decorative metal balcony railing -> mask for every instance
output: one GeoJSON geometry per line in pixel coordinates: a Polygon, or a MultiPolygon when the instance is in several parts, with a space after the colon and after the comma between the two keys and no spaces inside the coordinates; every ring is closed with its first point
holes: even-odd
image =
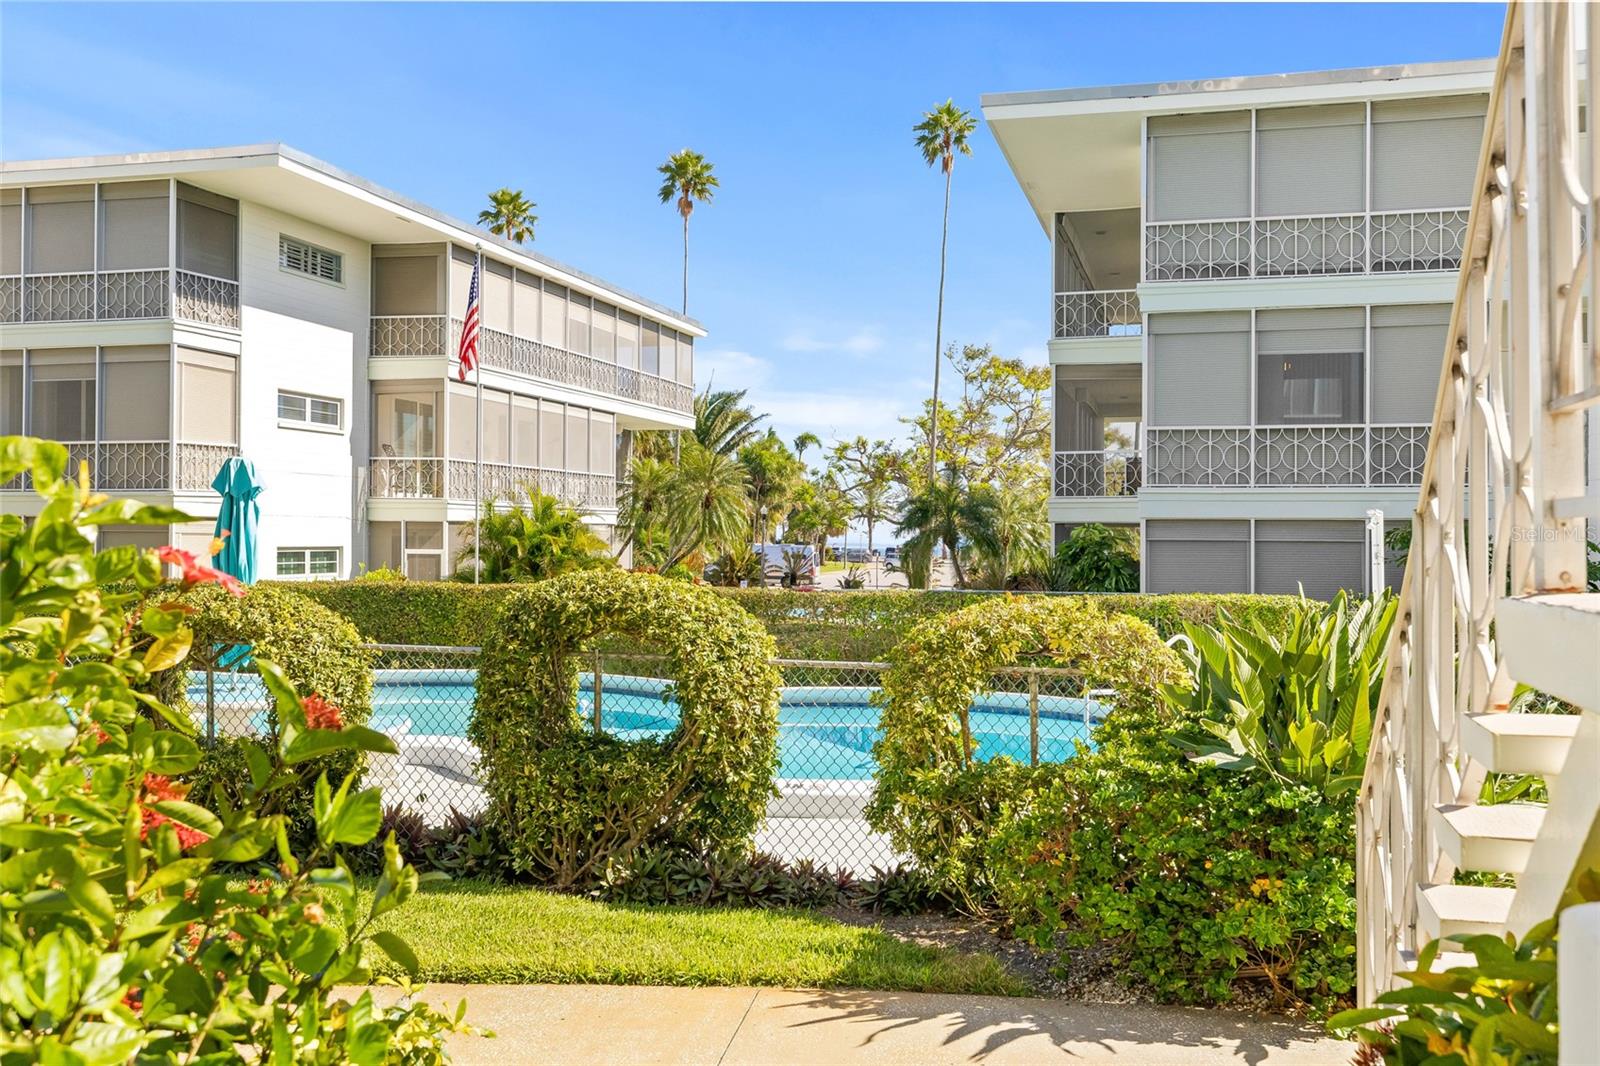
{"type": "Polygon", "coordinates": [[[1056,292],[1054,303],[1054,337],[1058,339],[1089,337],[1136,336],[1142,334],[1142,318],[1136,291],[1131,289],[1065,292],[1056,292]]]}
{"type": "MultiPolygon", "coordinates": [[[[1600,347],[1582,321],[1600,302],[1600,274],[1582,237],[1596,225],[1600,141],[1580,137],[1580,108],[1598,114],[1600,85],[1579,75],[1581,53],[1600,56],[1600,22],[1590,10],[1585,35],[1577,4],[1512,2],[1492,87],[1457,287],[1406,566],[1357,807],[1358,999],[1363,1005],[1400,983],[1396,976],[1446,922],[1461,931],[1522,934],[1569,903],[1573,883],[1594,861],[1600,833],[1600,735],[1593,654],[1597,596],[1587,592],[1587,539],[1600,502],[1585,483],[1585,419],[1600,402],[1600,347]],[[1527,841],[1514,860],[1474,858],[1474,869],[1515,874],[1515,890],[1453,883],[1468,853],[1458,830],[1480,801],[1485,778],[1550,731],[1554,715],[1523,724],[1512,697],[1520,684],[1579,704],[1569,746],[1545,756],[1549,803],[1524,808],[1527,841]]],[[[1584,1061],[1593,1053],[1592,1005],[1600,995],[1591,958],[1560,959],[1561,1061],[1584,1061]],[[1588,1043],[1570,1039],[1573,1029],[1590,1034],[1588,1043]]]]}
{"type": "MultiPolygon", "coordinates": [[[[225,459],[241,454],[236,445],[145,440],[141,441],[66,441],[71,469],[75,470],[80,460],[89,463],[91,484],[98,491],[114,493],[173,493],[210,492],[211,483],[225,459]]],[[[29,484],[26,478],[5,487],[9,490],[27,489],[29,484]]]]}
{"type": "Polygon", "coordinates": [[[1429,427],[1414,425],[1325,425],[1321,426],[1146,428],[1144,484],[1153,487],[1394,487],[1419,485],[1429,427]]]}
{"type": "Polygon", "coordinates": [[[1142,485],[1142,458],[1136,449],[1110,449],[1095,451],[1059,451],[1055,453],[1053,495],[1062,498],[1134,497],[1142,485]]]}
{"type": "Polygon", "coordinates": [[[121,321],[173,317],[191,322],[237,329],[240,321],[238,282],[188,271],[155,268],[0,277],[0,323],[83,321],[121,321]]]}
{"type": "Polygon", "coordinates": [[[1150,281],[1444,271],[1458,269],[1468,220],[1466,209],[1233,219],[1145,224],[1145,277],[1150,281]]]}
{"type": "MultiPolygon", "coordinates": [[[[693,387],[665,377],[623,367],[548,344],[483,327],[479,341],[481,365],[682,412],[693,410],[693,387]]],[[[372,321],[370,356],[375,359],[418,357],[453,358],[459,341],[460,319],[451,319],[447,334],[443,315],[423,316],[375,316],[372,321]]]]}
{"type": "MultiPolygon", "coordinates": [[[[371,458],[369,472],[369,496],[380,499],[442,499],[470,502],[476,497],[477,480],[474,460],[386,456],[371,458]]],[[[616,506],[616,480],[612,475],[558,470],[494,462],[484,462],[482,488],[484,497],[508,498],[522,493],[526,485],[536,485],[539,491],[580,509],[608,509],[616,506]]]]}

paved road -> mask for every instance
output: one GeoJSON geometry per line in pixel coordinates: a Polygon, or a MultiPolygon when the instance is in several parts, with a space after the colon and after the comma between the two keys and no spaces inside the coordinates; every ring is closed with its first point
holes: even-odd
{"type": "Polygon", "coordinates": [[[460,1038],[451,1048],[456,1062],[468,1064],[604,1064],[608,1066],[796,1064],[940,1066],[944,1064],[1124,1064],[1128,1066],[1203,1066],[1226,1063],[1302,1066],[1349,1063],[1354,1045],[1331,1039],[1319,1029],[1286,1019],[1213,1010],[1071,1003],[1057,1000],[852,991],[602,986],[437,986],[429,987],[428,999],[451,1008],[463,995],[469,1002],[468,1019],[496,1031],[496,1039],[460,1038]]]}

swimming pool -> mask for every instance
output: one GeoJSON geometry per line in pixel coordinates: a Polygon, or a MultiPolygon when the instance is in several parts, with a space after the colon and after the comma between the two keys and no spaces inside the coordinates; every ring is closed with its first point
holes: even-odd
{"type": "MultiPolygon", "coordinates": [[[[872,746],[879,737],[879,709],[869,702],[878,689],[865,687],[788,686],[781,690],[779,717],[780,779],[867,781],[873,776],[872,746]]],[[[475,697],[475,671],[463,669],[375,671],[373,728],[410,737],[464,737],[475,697]]],[[[666,736],[679,722],[667,681],[649,678],[606,674],[601,687],[602,724],[607,732],[624,740],[666,736]]],[[[979,760],[1004,755],[1025,763],[1030,759],[1031,735],[1027,693],[989,693],[975,702],[968,717],[979,760]]],[[[1089,743],[1092,730],[1109,708],[1088,698],[1039,695],[1038,748],[1040,762],[1060,762],[1073,756],[1078,741],[1089,743]]],[[[253,675],[218,675],[214,682],[217,705],[251,709],[258,729],[266,695],[253,675]]],[[[581,675],[578,711],[587,721],[593,714],[592,676],[581,675]]],[[[189,698],[196,709],[205,707],[204,675],[191,675],[189,698]]]]}

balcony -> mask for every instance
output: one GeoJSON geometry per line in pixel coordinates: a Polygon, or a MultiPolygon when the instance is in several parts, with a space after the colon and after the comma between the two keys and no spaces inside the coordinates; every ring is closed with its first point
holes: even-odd
{"type": "Polygon", "coordinates": [[[1136,496],[1142,484],[1142,459],[1136,449],[1106,449],[1095,451],[1059,451],[1055,453],[1054,464],[1053,496],[1060,498],[1115,498],[1136,496]]]}
{"type": "Polygon", "coordinates": [[[1131,289],[1057,292],[1054,299],[1054,339],[1135,336],[1142,335],[1142,317],[1136,291],[1131,289]]]}
{"type": "MultiPolygon", "coordinates": [[[[447,499],[451,501],[471,503],[476,497],[476,464],[470,459],[380,456],[369,460],[369,497],[376,499],[447,499]]],[[[484,462],[482,496],[508,498],[518,494],[528,484],[536,485],[540,491],[578,509],[608,509],[616,507],[616,478],[610,475],[556,470],[510,464],[484,462]]]]}
{"type": "Polygon", "coordinates": [[[1156,281],[1434,272],[1459,270],[1468,217],[1467,209],[1150,223],[1145,224],[1145,280],[1156,281]]]}
{"type": "MultiPolygon", "coordinates": [[[[693,387],[665,377],[619,366],[555,346],[484,327],[479,334],[480,362],[485,367],[537,378],[684,413],[693,410],[693,387]]],[[[448,345],[444,315],[418,315],[372,317],[370,358],[451,358],[460,339],[461,319],[449,319],[448,345]]]]}
{"type": "Polygon", "coordinates": [[[1419,483],[1430,430],[1426,425],[1331,425],[1319,426],[1215,427],[1147,428],[1146,433],[1146,485],[1153,487],[1416,487],[1419,483]]]}
{"type": "Polygon", "coordinates": [[[207,325],[238,329],[240,322],[238,282],[191,271],[156,269],[0,276],[0,323],[124,321],[172,318],[207,325]]]}
{"type": "MultiPolygon", "coordinates": [[[[160,441],[65,441],[70,460],[69,473],[75,473],[80,461],[88,461],[92,487],[97,491],[115,493],[190,493],[211,491],[211,483],[225,459],[241,454],[237,445],[160,441]]],[[[21,479],[5,486],[8,491],[28,490],[32,484],[25,474],[21,479]]]]}

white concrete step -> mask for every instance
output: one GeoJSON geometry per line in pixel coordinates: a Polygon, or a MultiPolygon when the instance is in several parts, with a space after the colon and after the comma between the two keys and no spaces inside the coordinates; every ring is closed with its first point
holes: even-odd
{"type": "MultiPolygon", "coordinates": [[[[1437,952],[1429,972],[1442,972],[1456,967],[1477,965],[1476,957],[1471,952],[1442,950],[1437,952]]],[[[1402,949],[1397,956],[1397,970],[1413,971],[1417,969],[1417,953],[1402,949]]]]}
{"type": "Polygon", "coordinates": [[[1423,884],[1418,886],[1418,915],[1419,935],[1426,940],[1455,935],[1491,934],[1498,935],[1503,932],[1515,893],[1515,889],[1447,884],[1423,884]]]}
{"type": "Polygon", "coordinates": [[[1519,873],[1524,869],[1545,813],[1543,804],[1507,803],[1496,805],[1441,805],[1432,812],[1432,819],[1442,847],[1461,870],[1519,873]]]}
{"type": "Polygon", "coordinates": [[[1581,716],[1569,714],[1486,713],[1465,716],[1461,739],[1463,751],[1490,772],[1509,774],[1531,774],[1548,777],[1558,774],[1564,765],[1581,716]]]}
{"type": "Polygon", "coordinates": [[[1504,656],[1510,675],[1520,682],[1586,709],[1600,709],[1600,593],[1550,593],[1503,599],[1497,604],[1495,630],[1498,648],[1504,656]]]}

